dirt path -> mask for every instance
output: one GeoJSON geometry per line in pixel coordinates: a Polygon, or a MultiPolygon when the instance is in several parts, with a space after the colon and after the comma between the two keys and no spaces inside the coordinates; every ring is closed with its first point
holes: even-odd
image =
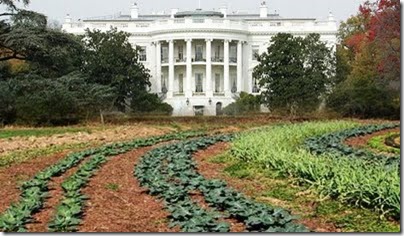
{"type": "MultiPolygon", "coordinates": [[[[233,188],[238,191],[248,196],[252,197],[258,193],[264,191],[265,187],[259,180],[247,179],[242,179],[232,178],[228,176],[223,173],[227,165],[222,163],[213,163],[209,162],[209,159],[222,153],[229,149],[230,145],[227,143],[219,143],[212,146],[207,149],[198,152],[194,155],[194,159],[197,163],[198,167],[198,172],[208,179],[221,179],[227,182],[228,186],[233,188]]],[[[316,232],[338,232],[338,229],[332,224],[324,222],[322,219],[315,219],[312,218],[308,219],[302,219],[297,222],[301,223],[310,229],[316,232]]],[[[292,208],[292,214],[299,214],[298,212],[294,212],[292,208]]]]}
{"type": "Polygon", "coordinates": [[[395,132],[400,133],[400,128],[395,128],[397,129],[390,129],[377,132],[373,133],[368,135],[350,138],[346,140],[345,139],[345,144],[346,144],[353,147],[363,148],[366,147],[370,139],[374,138],[373,137],[385,135],[389,133],[395,132]]]}
{"type": "Polygon", "coordinates": [[[67,152],[55,155],[45,158],[41,158],[27,161],[23,163],[6,168],[0,168],[0,186],[1,184],[0,193],[0,213],[4,212],[11,204],[18,201],[20,197],[19,196],[21,192],[19,189],[19,187],[23,182],[28,180],[36,175],[37,173],[46,168],[53,165],[66,156],[67,152]]]}
{"type": "Polygon", "coordinates": [[[175,229],[169,229],[167,219],[168,213],[163,210],[163,203],[156,200],[156,198],[149,195],[140,186],[133,174],[135,164],[145,153],[153,148],[151,147],[139,149],[122,155],[114,157],[104,165],[91,180],[89,184],[82,192],[90,198],[87,203],[85,214],[81,227],[79,228],[79,232],[179,232],[175,229]]]}
{"type": "Polygon", "coordinates": [[[116,142],[125,140],[129,140],[137,137],[142,138],[142,137],[162,135],[172,131],[172,129],[164,127],[156,127],[137,124],[136,125],[111,127],[108,127],[104,130],[95,131],[92,133],[83,132],[60,134],[42,137],[15,137],[4,140],[0,140],[0,155],[4,155],[13,151],[31,149],[45,148],[47,147],[61,145],[72,144],[87,143],[91,142],[106,143],[116,142]]]}
{"type": "MultiPolygon", "coordinates": [[[[49,184],[49,198],[45,200],[44,208],[33,216],[33,222],[27,225],[28,232],[48,232],[48,224],[56,212],[56,208],[62,199],[64,193],[61,185],[65,180],[71,176],[79,169],[79,165],[70,169],[65,173],[61,176],[53,178],[49,184]]],[[[83,164],[87,159],[82,162],[83,164]]]]}

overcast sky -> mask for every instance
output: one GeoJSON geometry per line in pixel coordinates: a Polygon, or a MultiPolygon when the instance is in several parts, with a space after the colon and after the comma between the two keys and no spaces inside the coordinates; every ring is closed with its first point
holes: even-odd
{"type": "MultiPolygon", "coordinates": [[[[131,3],[136,2],[132,0],[45,0],[31,0],[31,4],[29,5],[29,9],[40,12],[48,16],[50,20],[57,20],[62,23],[65,15],[69,14],[75,19],[84,19],[88,17],[113,15],[117,13],[128,14],[131,3]]],[[[346,20],[351,15],[356,13],[362,0],[266,0],[271,14],[277,11],[282,17],[306,17],[324,19],[327,17],[329,11],[332,11],[338,21],[346,20]]],[[[170,8],[178,8],[181,10],[190,10],[198,8],[199,0],[137,0],[140,10],[140,14],[144,14],[163,11],[170,12],[170,8]]],[[[227,5],[230,12],[239,10],[251,13],[258,13],[260,4],[262,0],[200,0],[202,8],[206,10],[218,9],[222,5],[227,5]]]]}

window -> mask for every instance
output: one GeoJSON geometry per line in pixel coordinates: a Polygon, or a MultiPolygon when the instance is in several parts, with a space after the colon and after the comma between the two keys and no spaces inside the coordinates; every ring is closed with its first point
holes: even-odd
{"type": "Polygon", "coordinates": [[[203,91],[203,74],[197,73],[195,76],[196,80],[195,83],[196,87],[195,92],[200,93],[204,92],[203,91]]]}
{"type": "Polygon", "coordinates": [[[161,75],[161,86],[162,84],[161,92],[165,94],[168,92],[166,80],[167,80],[165,75],[163,72],[161,75]]]}
{"type": "Polygon", "coordinates": [[[253,46],[252,49],[252,58],[255,62],[258,58],[259,56],[259,46],[253,46]]]}
{"type": "Polygon", "coordinates": [[[145,46],[141,46],[139,50],[139,60],[145,62],[143,61],[147,61],[147,50],[146,52],[147,48],[145,46]]]}
{"type": "Polygon", "coordinates": [[[233,45],[231,45],[230,48],[230,58],[229,58],[231,63],[236,63],[237,61],[237,46],[233,45]]]}
{"type": "Polygon", "coordinates": [[[183,61],[184,59],[184,54],[183,45],[179,45],[178,48],[178,59],[179,61],[183,61]]]}
{"type": "Polygon", "coordinates": [[[215,92],[217,93],[221,92],[221,81],[220,74],[215,74],[215,92]]]}
{"type": "Polygon", "coordinates": [[[168,48],[167,46],[163,46],[161,50],[162,50],[161,53],[162,62],[164,63],[168,63],[168,48]]]}
{"type": "Polygon", "coordinates": [[[183,87],[183,74],[179,74],[178,81],[178,83],[179,93],[183,93],[184,92],[183,87]]]}
{"type": "Polygon", "coordinates": [[[196,49],[195,53],[196,51],[195,61],[203,61],[203,46],[201,45],[196,45],[196,49]]]}
{"type": "Polygon", "coordinates": [[[221,46],[219,45],[218,44],[215,51],[215,55],[214,55],[215,57],[213,61],[216,62],[222,62],[221,58],[220,54],[221,56],[221,46]]]}

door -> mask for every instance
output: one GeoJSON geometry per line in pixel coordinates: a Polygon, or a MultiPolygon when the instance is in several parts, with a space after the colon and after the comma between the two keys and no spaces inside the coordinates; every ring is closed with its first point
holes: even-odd
{"type": "Polygon", "coordinates": [[[182,93],[183,93],[183,74],[179,74],[178,83],[178,85],[179,91],[177,92],[182,93]]]}
{"type": "Polygon", "coordinates": [[[219,101],[216,105],[216,114],[217,116],[221,116],[222,114],[222,103],[220,102],[219,101]]]}
{"type": "Polygon", "coordinates": [[[195,61],[203,61],[203,46],[201,45],[196,45],[196,54],[195,61]]]}
{"type": "Polygon", "coordinates": [[[216,93],[220,93],[221,91],[221,81],[220,74],[215,74],[215,91],[216,93]]]}
{"type": "Polygon", "coordinates": [[[181,62],[184,60],[183,47],[184,46],[180,45],[178,47],[178,61],[181,62]]]}
{"type": "Polygon", "coordinates": [[[204,92],[203,91],[203,74],[199,73],[198,72],[195,76],[196,79],[195,84],[196,85],[195,92],[200,93],[204,92]]]}
{"type": "Polygon", "coordinates": [[[161,55],[162,61],[162,63],[168,63],[169,59],[168,61],[168,47],[164,46],[165,47],[162,47],[161,55]]]}

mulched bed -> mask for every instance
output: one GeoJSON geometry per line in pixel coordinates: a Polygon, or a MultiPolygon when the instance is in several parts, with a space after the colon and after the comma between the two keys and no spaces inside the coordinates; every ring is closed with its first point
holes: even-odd
{"type": "Polygon", "coordinates": [[[387,135],[389,133],[396,132],[400,133],[400,129],[398,128],[394,129],[385,130],[373,133],[368,135],[350,138],[345,141],[345,145],[346,144],[353,147],[362,148],[367,147],[369,140],[377,136],[387,135]]]}
{"type": "Polygon", "coordinates": [[[19,187],[23,182],[28,180],[36,175],[40,171],[48,167],[53,165],[65,157],[67,153],[65,152],[63,153],[57,154],[49,157],[30,160],[10,167],[0,168],[0,182],[1,186],[0,191],[0,213],[4,212],[11,204],[18,201],[20,193],[19,187]]]}
{"type": "MultiPolygon", "coordinates": [[[[194,156],[194,160],[198,163],[198,172],[208,179],[221,179],[227,182],[228,186],[233,188],[238,191],[250,197],[256,195],[257,192],[261,192],[265,190],[263,186],[257,181],[252,180],[248,179],[242,179],[232,178],[224,174],[223,175],[224,169],[229,166],[224,163],[212,163],[208,160],[228,150],[231,146],[227,143],[219,143],[212,146],[205,150],[197,152],[194,156]]],[[[299,219],[298,222],[304,225],[310,229],[316,232],[341,232],[332,224],[328,223],[321,219],[312,218],[308,219],[299,219]]],[[[294,212],[292,208],[292,214],[298,214],[298,212],[294,212]]],[[[308,206],[309,209],[313,206],[308,206]]]]}
{"type": "Polygon", "coordinates": [[[170,229],[167,218],[169,214],[163,210],[163,203],[159,201],[154,197],[148,195],[144,188],[140,187],[138,182],[133,174],[134,166],[142,156],[152,149],[152,147],[139,149],[122,155],[114,157],[105,164],[90,181],[89,185],[83,189],[83,193],[90,198],[87,203],[85,212],[85,216],[79,229],[80,232],[178,232],[178,228],[170,229]]]}

